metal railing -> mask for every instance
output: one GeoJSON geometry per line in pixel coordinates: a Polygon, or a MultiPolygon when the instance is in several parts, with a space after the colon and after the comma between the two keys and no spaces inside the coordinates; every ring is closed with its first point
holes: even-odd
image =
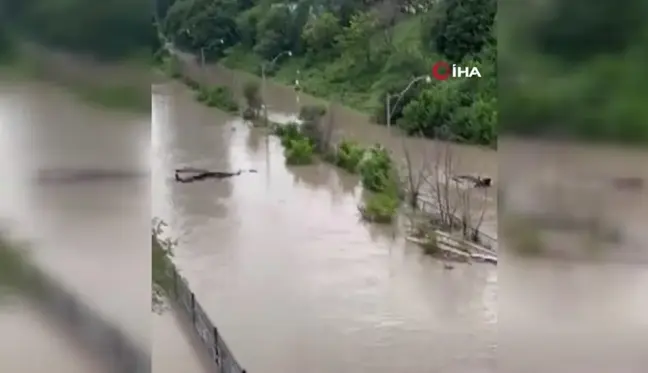
{"type": "Polygon", "coordinates": [[[195,295],[190,289],[187,281],[178,272],[175,266],[169,259],[169,264],[167,268],[168,275],[172,278],[172,288],[168,293],[169,298],[173,301],[189,320],[192,324],[193,328],[216,367],[215,373],[246,373],[246,370],[241,367],[232,354],[215,326],[197,300],[195,295]]]}

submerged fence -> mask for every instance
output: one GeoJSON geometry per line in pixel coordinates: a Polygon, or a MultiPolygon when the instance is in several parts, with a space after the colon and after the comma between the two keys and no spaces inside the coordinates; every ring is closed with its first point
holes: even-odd
{"type": "Polygon", "coordinates": [[[168,273],[172,280],[172,288],[169,295],[179,308],[191,322],[194,329],[210,357],[217,367],[214,373],[247,373],[238,363],[220,335],[217,329],[211,321],[202,307],[196,299],[195,295],[190,289],[187,282],[178,272],[175,266],[169,261],[167,268],[168,273]]]}

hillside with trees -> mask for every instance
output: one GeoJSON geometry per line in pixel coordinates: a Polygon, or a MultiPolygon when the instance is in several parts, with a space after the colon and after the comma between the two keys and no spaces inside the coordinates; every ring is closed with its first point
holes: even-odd
{"type": "Polygon", "coordinates": [[[6,2],[0,5],[0,52],[3,47],[2,37],[10,32],[21,39],[36,42],[54,49],[90,55],[105,60],[117,60],[146,54],[151,55],[151,47],[157,43],[157,36],[151,24],[151,4],[142,0],[107,0],[98,2],[82,0],[21,0],[6,2]]]}
{"type": "Polygon", "coordinates": [[[442,60],[467,66],[478,66],[483,78],[445,80],[416,84],[393,111],[392,121],[409,134],[435,137],[440,133],[450,133],[455,141],[492,146],[496,141],[497,100],[496,83],[496,44],[493,27],[496,10],[496,0],[298,0],[291,2],[267,0],[165,0],[159,3],[156,10],[163,33],[180,48],[198,53],[202,50],[207,58],[233,68],[260,74],[262,62],[271,60],[284,51],[292,51],[292,57],[279,59],[267,72],[275,78],[288,84],[299,78],[301,89],[316,96],[330,99],[372,114],[378,123],[385,123],[385,96],[402,91],[416,77],[429,74],[433,63],[442,60]]]}
{"type": "Polygon", "coordinates": [[[584,0],[559,1],[550,0],[532,4],[511,3],[499,10],[499,62],[502,73],[499,80],[500,94],[500,132],[518,136],[577,139],[590,141],[644,144],[648,143],[648,70],[645,65],[648,60],[648,27],[644,19],[648,13],[648,3],[641,0],[629,0],[621,7],[614,0],[599,0],[595,2],[584,0]]]}

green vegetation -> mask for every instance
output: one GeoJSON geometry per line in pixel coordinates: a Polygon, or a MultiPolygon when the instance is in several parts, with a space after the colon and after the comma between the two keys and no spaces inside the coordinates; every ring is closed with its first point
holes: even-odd
{"type": "Polygon", "coordinates": [[[279,137],[284,148],[286,163],[290,165],[303,165],[312,164],[314,160],[314,154],[315,148],[314,144],[303,132],[299,124],[295,123],[290,123],[283,125],[276,125],[274,133],[279,137]]]}
{"type": "Polygon", "coordinates": [[[495,0],[416,0],[402,1],[342,0],[334,2],[302,0],[286,3],[269,0],[174,0],[163,14],[162,32],[180,48],[196,51],[203,49],[211,60],[219,60],[227,66],[259,74],[263,61],[273,61],[282,51],[292,51],[292,57],[285,56],[268,65],[267,74],[279,80],[292,83],[299,73],[300,87],[306,92],[351,106],[373,115],[377,122],[385,124],[386,96],[400,93],[416,77],[429,74],[432,64],[441,60],[465,66],[478,66],[483,78],[455,79],[415,84],[392,110],[392,122],[410,133],[434,137],[439,126],[448,126],[457,141],[484,144],[495,144],[496,96],[496,48],[493,25],[496,6],[495,0]]]}
{"type": "Polygon", "coordinates": [[[648,70],[644,67],[648,57],[648,27],[644,19],[648,11],[648,2],[637,0],[624,1],[623,6],[612,0],[601,0],[594,3],[583,0],[565,1],[550,0],[532,4],[511,3],[499,10],[503,22],[498,23],[501,31],[499,55],[504,74],[500,80],[501,133],[519,136],[575,139],[642,144],[648,143],[648,106],[644,102],[648,95],[648,70]]]}
{"type": "Polygon", "coordinates": [[[369,192],[365,199],[365,203],[359,209],[362,215],[365,220],[374,222],[387,223],[391,222],[396,215],[400,204],[399,191],[400,187],[394,164],[388,151],[380,145],[376,145],[366,150],[359,165],[359,170],[362,184],[365,191],[369,192]]]}
{"type": "Polygon", "coordinates": [[[326,108],[315,106],[306,106],[302,108],[300,118],[303,124],[291,123],[284,125],[276,125],[274,132],[280,138],[285,150],[287,164],[307,164],[312,163],[315,153],[321,155],[323,159],[351,173],[359,173],[363,187],[366,192],[364,203],[358,208],[363,218],[368,221],[378,223],[390,223],[396,215],[401,202],[399,180],[392,160],[388,151],[379,145],[366,149],[354,142],[343,140],[336,146],[332,146],[330,141],[331,125],[322,124],[322,118],[326,112],[326,108]]]}
{"type": "Polygon", "coordinates": [[[161,220],[154,219],[151,233],[152,251],[151,261],[152,267],[152,305],[154,311],[160,311],[166,296],[172,292],[174,279],[169,274],[173,265],[171,259],[173,256],[173,249],[176,245],[176,242],[163,237],[163,231],[166,226],[161,220]]]}
{"type": "Polygon", "coordinates": [[[144,1],[118,0],[103,1],[99,5],[95,2],[82,0],[22,0],[5,2],[0,17],[0,24],[22,38],[36,42],[54,49],[80,53],[104,60],[121,61],[135,55],[145,53],[150,56],[150,47],[160,43],[151,22],[149,3],[144,1]]]}
{"type": "Polygon", "coordinates": [[[209,87],[200,85],[196,91],[196,99],[201,102],[210,107],[216,107],[226,112],[235,113],[239,111],[239,106],[236,100],[235,100],[231,91],[228,87],[222,86],[209,87]]]}
{"type": "Polygon", "coordinates": [[[379,145],[375,145],[367,150],[359,168],[362,184],[365,189],[374,192],[385,192],[391,187],[394,180],[394,166],[389,153],[385,148],[379,145]]]}
{"type": "Polygon", "coordinates": [[[290,140],[286,145],[285,150],[285,155],[287,164],[292,165],[305,165],[313,163],[314,153],[314,147],[311,141],[306,138],[299,139],[294,139],[290,140]]]}
{"type": "Polygon", "coordinates": [[[359,166],[365,155],[365,149],[353,141],[343,140],[337,147],[334,153],[334,162],[338,167],[342,168],[351,173],[355,173],[358,172],[359,166]]]}
{"type": "Polygon", "coordinates": [[[369,193],[365,198],[365,203],[358,208],[364,220],[377,223],[391,223],[395,217],[400,204],[400,200],[392,195],[385,193],[369,193]]]}

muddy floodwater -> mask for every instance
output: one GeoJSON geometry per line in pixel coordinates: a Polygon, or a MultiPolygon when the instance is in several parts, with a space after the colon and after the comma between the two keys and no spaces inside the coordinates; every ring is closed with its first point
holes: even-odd
{"type": "MultiPolygon", "coordinates": [[[[62,89],[43,83],[12,80],[0,81],[0,167],[4,175],[0,187],[0,220],[2,228],[30,245],[31,257],[40,266],[104,317],[127,333],[138,346],[150,351],[151,326],[171,328],[168,318],[151,325],[150,260],[150,184],[147,174],[150,143],[150,117],[117,113],[93,108],[62,89]],[[142,176],[124,179],[70,183],[37,183],[35,178],[41,170],[88,169],[129,171],[142,176]]],[[[82,346],[75,343],[62,327],[24,302],[12,302],[4,298],[0,310],[0,371],[33,372],[100,372],[103,367],[89,360],[82,346]]],[[[182,352],[186,342],[170,329],[157,332],[156,351],[166,351],[175,348],[182,352]]],[[[182,371],[199,373],[203,370],[191,370],[194,354],[157,354],[161,365],[173,363],[179,358],[186,360],[182,371]]]]}
{"type": "MultiPolygon", "coordinates": [[[[606,266],[584,260],[567,262],[558,259],[528,260],[508,256],[497,268],[486,265],[458,266],[453,271],[444,271],[441,264],[406,243],[393,230],[359,223],[356,208],[361,193],[357,179],[325,164],[303,167],[286,167],[279,141],[227,114],[198,105],[185,87],[174,83],[155,87],[153,105],[153,212],[170,223],[172,234],[181,240],[175,260],[243,366],[252,372],[473,372],[548,372],[641,372],[648,365],[643,353],[648,334],[648,271],[639,261],[606,266]],[[258,172],[220,181],[180,184],[173,182],[173,168],[186,166],[221,170],[256,169],[258,172]]],[[[508,172],[506,180],[530,180],[545,150],[549,154],[556,149],[545,144],[507,143],[509,159],[503,159],[493,150],[468,146],[453,146],[457,173],[492,176],[497,186],[508,172]],[[528,145],[535,152],[515,156],[528,145]]],[[[366,144],[379,142],[399,156],[405,144],[422,161],[437,144],[427,140],[404,139],[386,128],[369,124],[365,115],[336,107],[336,132],[366,144]]],[[[271,114],[277,121],[293,118],[300,105],[318,100],[268,81],[267,98],[271,114]]],[[[202,69],[185,60],[185,72],[198,80],[227,85],[239,93],[242,83],[255,77],[217,67],[202,69]]],[[[534,184],[517,183],[506,192],[509,211],[534,211],[534,184]]],[[[589,149],[586,157],[605,163],[630,161],[635,165],[641,165],[634,151],[589,149]]],[[[635,220],[624,226],[626,250],[635,254],[643,236],[635,220]]],[[[483,230],[497,237],[497,196],[490,195],[483,230]]],[[[641,219],[646,194],[637,194],[633,205],[628,194],[624,197],[633,217],[641,219]]],[[[589,178],[601,176],[592,171],[589,178]]]]}
{"type": "MultiPolygon", "coordinates": [[[[239,119],[200,105],[182,85],[172,84],[155,86],[153,100],[153,212],[170,224],[170,234],[180,239],[175,261],[243,367],[249,371],[271,373],[304,371],[316,373],[343,372],[495,372],[497,268],[489,265],[458,266],[452,271],[444,270],[442,264],[424,255],[418,247],[405,244],[401,236],[391,229],[359,223],[357,209],[361,191],[357,179],[326,164],[286,168],[281,146],[276,138],[268,138],[262,130],[250,128],[239,119]],[[245,174],[225,180],[181,184],[173,181],[173,169],[183,166],[201,167],[218,170],[256,169],[259,173],[245,174]]],[[[295,112],[272,109],[276,119],[285,119],[295,112]]]]}

